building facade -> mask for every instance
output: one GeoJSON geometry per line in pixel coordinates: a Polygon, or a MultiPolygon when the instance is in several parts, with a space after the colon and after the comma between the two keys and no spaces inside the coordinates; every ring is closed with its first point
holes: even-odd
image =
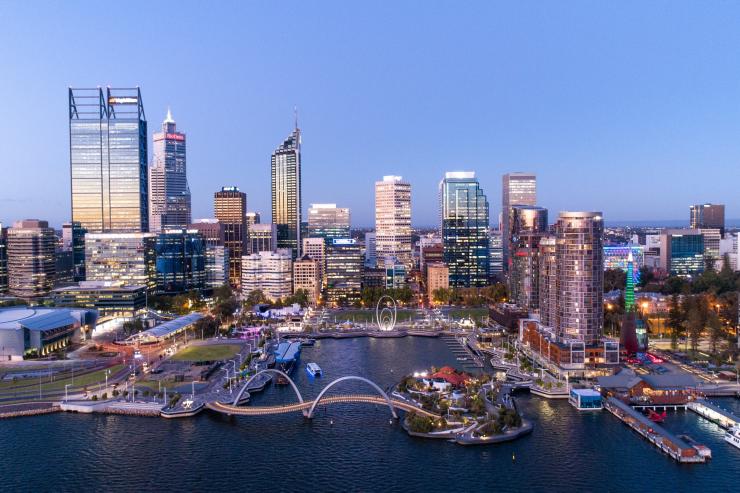
{"type": "Polygon", "coordinates": [[[509,209],[510,253],[509,260],[509,290],[511,300],[519,306],[531,311],[539,310],[539,242],[547,234],[548,224],[548,218],[547,209],[541,207],[524,205],[511,205],[509,209]]]}
{"type": "Polygon", "coordinates": [[[325,278],[326,268],[326,257],[327,247],[325,241],[320,238],[304,238],[302,244],[302,252],[309,257],[317,261],[318,263],[319,276],[322,286],[325,286],[326,276],[325,278]]]}
{"type": "Polygon", "coordinates": [[[155,247],[157,235],[152,233],[88,233],[85,237],[86,276],[88,281],[95,281],[102,282],[106,281],[119,282],[124,286],[137,285],[144,285],[152,292],[156,287],[156,274],[155,247]]]}
{"type": "Polygon", "coordinates": [[[661,232],[660,267],[670,275],[675,276],[692,277],[701,274],[705,267],[705,253],[704,236],[699,229],[666,229],[661,232]]]}
{"type": "Polygon", "coordinates": [[[74,270],[74,279],[76,283],[85,279],[85,242],[84,238],[86,231],[79,222],[67,222],[62,225],[63,244],[62,249],[66,251],[72,251],[74,270]]]}
{"type": "Polygon", "coordinates": [[[447,172],[439,186],[440,196],[441,234],[444,253],[444,261],[450,272],[450,287],[474,287],[487,285],[490,272],[490,256],[488,235],[489,219],[489,205],[485,195],[473,172],[447,172]]]}
{"type": "Polygon", "coordinates": [[[241,266],[242,256],[247,252],[247,232],[246,217],[247,197],[245,193],[239,191],[239,187],[223,187],[221,191],[215,193],[214,200],[214,215],[224,227],[224,246],[228,249],[229,263],[229,278],[231,286],[239,289],[241,282],[241,266]]]}
{"type": "Polygon", "coordinates": [[[164,231],[157,236],[155,249],[156,263],[157,293],[180,293],[194,290],[203,291],[206,287],[206,243],[203,237],[197,230],[177,229],[170,229],[164,231]]]}
{"type": "Polygon", "coordinates": [[[508,272],[511,238],[511,213],[510,209],[512,205],[536,206],[536,176],[531,173],[516,172],[503,175],[502,180],[502,208],[501,212],[502,222],[501,226],[502,236],[504,271],[508,272]]]}
{"type": "Polygon", "coordinates": [[[271,186],[272,222],[276,224],[277,230],[277,248],[290,248],[295,259],[300,255],[301,239],[302,207],[301,184],[301,134],[296,123],[296,128],[271,155],[271,186]]]}
{"type": "Polygon", "coordinates": [[[80,224],[82,228],[91,233],[124,232],[146,232],[149,228],[147,162],[147,125],[140,90],[136,88],[130,89],[77,89],[69,88],[69,119],[72,221],[80,224]]]}
{"type": "Polygon", "coordinates": [[[690,229],[719,229],[722,237],[725,231],[725,204],[708,204],[699,204],[690,206],[690,229]]]}
{"type": "Polygon", "coordinates": [[[109,282],[83,281],[76,285],[55,289],[52,294],[55,305],[62,307],[77,307],[97,310],[101,319],[108,318],[131,318],[140,314],[145,310],[147,301],[147,286],[138,285],[125,286],[120,282],[109,282]]]}
{"type": "Polygon", "coordinates": [[[374,268],[377,264],[377,255],[376,236],[376,232],[366,232],[364,236],[365,244],[364,256],[365,260],[365,267],[374,268]]]}
{"type": "Polygon", "coordinates": [[[305,290],[308,294],[309,301],[311,305],[315,305],[320,301],[321,289],[322,289],[319,262],[304,253],[303,257],[293,263],[293,289],[295,294],[299,290],[305,290]]]}
{"type": "Polygon", "coordinates": [[[539,272],[539,311],[541,323],[545,326],[554,328],[557,318],[557,242],[554,236],[540,238],[539,249],[539,260],[538,264],[539,272]]]}
{"type": "Polygon", "coordinates": [[[153,161],[149,169],[149,231],[158,233],[168,229],[180,229],[185,228],[192,222],[191,215],[191,196],[188,184],[186,170],[186,135],[178,131],[174,120],[169,109],[162,125],[162,131],[153,134],[153,161]]]}
{"type": "Polygon", "coordinates": [[[350,236],[350,212],[349,208],[339,208],[334,204],[311,204],[308,210],[308,222],[307,233],[309,237],[317,237],[324,238],[329,244],[333,239],[346,238],[350,236]]]}
{"type": "Polygon", "coordinates": [[[293,272],[291,256],[287,249],[275,252],[265,251],[244,256],[242,260],[242,292],[246,294],[256,290],[261,290],[266,297],[272,301],[292,295],[292,276],[293,272]]]}
{"type": "Polygon", "coordinates": [[[54,230],[48,226],[48,222],[33,219],[17,221],[7,232],[7,256],[8,290],[11,295],[23,298],[36,298],[48,295],[53,287],[55,278],[55,251],[57,240],[54,230]]]}
{"type": "Polygon", "coordinates": [[[434,292],[440,289],[449,289],[449,270],[444,263],[430,263],[425,266],[426,275],[427,295],[430,303],[434,303],[434,292]]]}
{"type": "Polygon", "coordinates": [[[354,303],[360,300],[362,285],[364,260],[361,249],[354,239],[335,239],[327,250],[326,265],[326,285],[328,302],[334,305],[345,305],[354,303]]]}
{"type": "Polygon", "coordinates": [[[375,182],[375,218],[376,256],[378,265],[387,261],[392,263],[401,262],[409,270],[413,267],[412,248],[411,209],[411,185],[400,176],[384,176],[382,181],[375,182]]]}
{"type": "Polygon", "coordinates": [[[271,223],[263,223],[261,224],[252,224],[249,231],[249,242],[250,246],[249,251],[252,253],[258,253],[264,251],[277,251],[277,229],[275,224],[271,223]]]}
{"type": "Polygon", "coordinates": [[[561,212],[555,225],[556,239],[555,326],[559,340],[574,340],[588,345],[595,344],[601,338],[603,327],[603,218],[601,212],[561,212]]]}
{"type": "Polygon", "coordinates": [[[4,228],[0,223],[0,295],[6,294],[8,290],[8,269],[7,246],[7,228],[4,228]]]}

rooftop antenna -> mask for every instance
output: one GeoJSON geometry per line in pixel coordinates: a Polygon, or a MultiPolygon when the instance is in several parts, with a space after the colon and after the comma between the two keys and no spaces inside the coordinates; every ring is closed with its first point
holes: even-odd
{"type": "Polygon", "coordinates": [[[298,106],[294,105],[294,117],[295,127],[294,127],[297,131],[298,127],[298,112],[297,107],[298,106]]]}

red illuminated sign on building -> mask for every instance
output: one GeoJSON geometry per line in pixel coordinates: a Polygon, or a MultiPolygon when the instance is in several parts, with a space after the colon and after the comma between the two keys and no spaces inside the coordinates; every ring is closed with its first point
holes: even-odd
{"type": "Polygon", "coordinates": [[[165,138],[180,141],[184,141],[185,139],[185,135],[176,133],[167,133],[165,138]]]}

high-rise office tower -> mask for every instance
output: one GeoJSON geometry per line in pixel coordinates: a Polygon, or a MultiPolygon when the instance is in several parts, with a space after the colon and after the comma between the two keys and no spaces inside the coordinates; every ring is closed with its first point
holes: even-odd
{"type": "Polygon", "coordinates": [[[444,261],[448,265],[450,278],[449,283],[450,287],[467,287],[486,286],[490,272],[490,258],[488,232],[489,222],[489,204],[474,172],[448,172],[439,184],[441,222],[440,229],[442,238],[444,261]]]}
{"type": "Polygon", "coordinates": [[[204,238],[207,247],[212,246],[224,246],[224,225],[218,219],[199,219],[195,222],[188,225],[187,229],[198,231],[204,238]]]}
{"type": "Polygon", "coordinates": [[[216,219],[201,219],[189,225],[188,229],[197,231],[203,236],[205,243],[205,253],[206,289],[214,289],[229,283],[229,261],[228,250],[224,245],[224,226],[216,219]]]}
{"type": "Polygon", "coordinates": [[[63,251],[72,251],[73,269],[73,277],[76,282],[85,280],[85,231],[79,222],[69,222],[63,224],[62,228],[63,234],[63,251]]]}
{"type": "Polygon", "coordinates": [[[239,187],[222,187],[221,191],[215,193],[214,204],[215,216],[224,227],[224,246],[228,248],[229,262],[229,277],[231,285],[238,288],[241,284],[241,266],[242,256],[247,252],[247,233],[246,216],[247,198],[245,193],[239,191],[239,187]]]}
{"type": "Polygon", "coordinates": [[[53,229],[48,226],[49,222],[31,219],[16,222],[7,234],[7,257],[9,294],[22,298],[33,298],[47,295],[53,287],[55,275],[55,250],[57,238],[53,229]]]}
{"type": "Polygon", "coordinates": [[[112,232],[148,232],[147,126],[140,90],[136,88],[130,89],[77,89],[69,88],[69,115],[72,221],[79,223],[81,228],[91,233],[112,232]]]}
{"type": "Polygon", "coordinates": [[[695,229],[720,229],[720,233],[723,237],[725,230],[725,205],[721,204],[699,204],[690,206],[690,228],[695,229]]]}
{"type": "Polygon", "coordinates": [[[309,237],[318,237],[323,238],[330,244],[333,239],[346,238],[350,237],[350,212],[349,208],[339,208],[334,204],[311,204],[308,210],[308,226],[307,231],[309,237]]]}
{"type": "Polygon", "coordinates": [[[382,181],[375,182],[375,218],[376,252],[377,261],[379,265],[388,259],[390,263],[400,262],[410,270],[413,266],[412,250],[411,211],[411,185],[399,176],[384,176],[382,181]]]}
{"type": "Polygon", "coordinates": [[[561,212],[555,226],[556,240],[555,329],[560,340],[576,340],[587,345],[596,344],[601,337],[603,326],[603,220],[601,212],[561,212]]]}
{"type": "Polygon", "coordinates": [[[699,229],[666,229],[661,231],[660,238],[660,268],[672,276],[691,277],[700,274],[704,271],[706,263],[705,258],[705,237],[699,229]]]}
{"type": "Polygon", "coordinates": [[[297,258],[300,254],[301,242],[302,205],[301,188],[301,134],[296,121],[296,128],[271,155],[271,181],[272,221],[277,227],[278,248],[288,248],[292,250],[293,258],[297,258]]]}
{"type": "Polygon", "coordinates": [[[500,277],[503,273],[503,242],[501,230],[491,229],[489,233],[490,264],[490,272],[491,276],[500,277]]]}
{"type": "Polygon", "coordinates": [[[7,228],[4,228],[0,223],[0,294],[5,294],[8,289],[8,270],[7,260],[8,262],[7,253],[7,228]]]}
{"type": "Polygon", "coordinates": [[[167,229],[179,229],[186,228],[191,221],[191,198],[186,173],[186,135],[178,131],[169,109],[162,125],[162,131],[153,134],[153,161],[149,169],[149,191],[150,203],[149,212],[150,216],[149,225],[151,232],[161,232],[167,229]]]}
{"type": "Polygon", "coordinates": [[[162,232],[157,236],[155,248],[156,264],[157,292],[164,293],[179,293],[194,290],[203,290],[206,286],[206,242],[202,234],[196,230],[179,229],[169,229],[162,232]]]}
{"type": "Polygon", "coordinates": [[[535,206],[515,205],[509,207],[509,225],[511,234],[510,253],[509,287],[510,297],[519,307],[537,311],[539,307],[539,271],[538,264],[540,239],[547,234],[548,223],[547,216],[547,209],[535,206]]]}
{"type": "Polygon", "coordinates": [[[511,241],[510,220],[510,207],[514,205],[527,205],[532,206],[536,205],[536,176],[531,173],[525,173],[517,172],[503,175],[502,184],[502,209],[501,213],[502,221],[501,225],[503,245],[503,257],[504,271],[508,273],[510,265],[510,245],[511,241]]]}
{"type": "Polygon", "coordinates": [[[327,250],[326,267],[326,281],[328,302],[337,305],[351,304],[360,300],[363,277],[363,268],[364,258],[360,247],[354,239],[335,239],[327,250]]]}

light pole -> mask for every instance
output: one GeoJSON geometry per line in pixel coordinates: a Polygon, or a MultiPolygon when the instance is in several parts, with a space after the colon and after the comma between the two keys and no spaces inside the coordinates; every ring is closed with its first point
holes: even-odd
{"type": "Polygon", "coordinates": [[[65,384],[65,402],[69,401],[68,400],[68,387],[72,386],[70,385],[72,384],[65,384]]]}

